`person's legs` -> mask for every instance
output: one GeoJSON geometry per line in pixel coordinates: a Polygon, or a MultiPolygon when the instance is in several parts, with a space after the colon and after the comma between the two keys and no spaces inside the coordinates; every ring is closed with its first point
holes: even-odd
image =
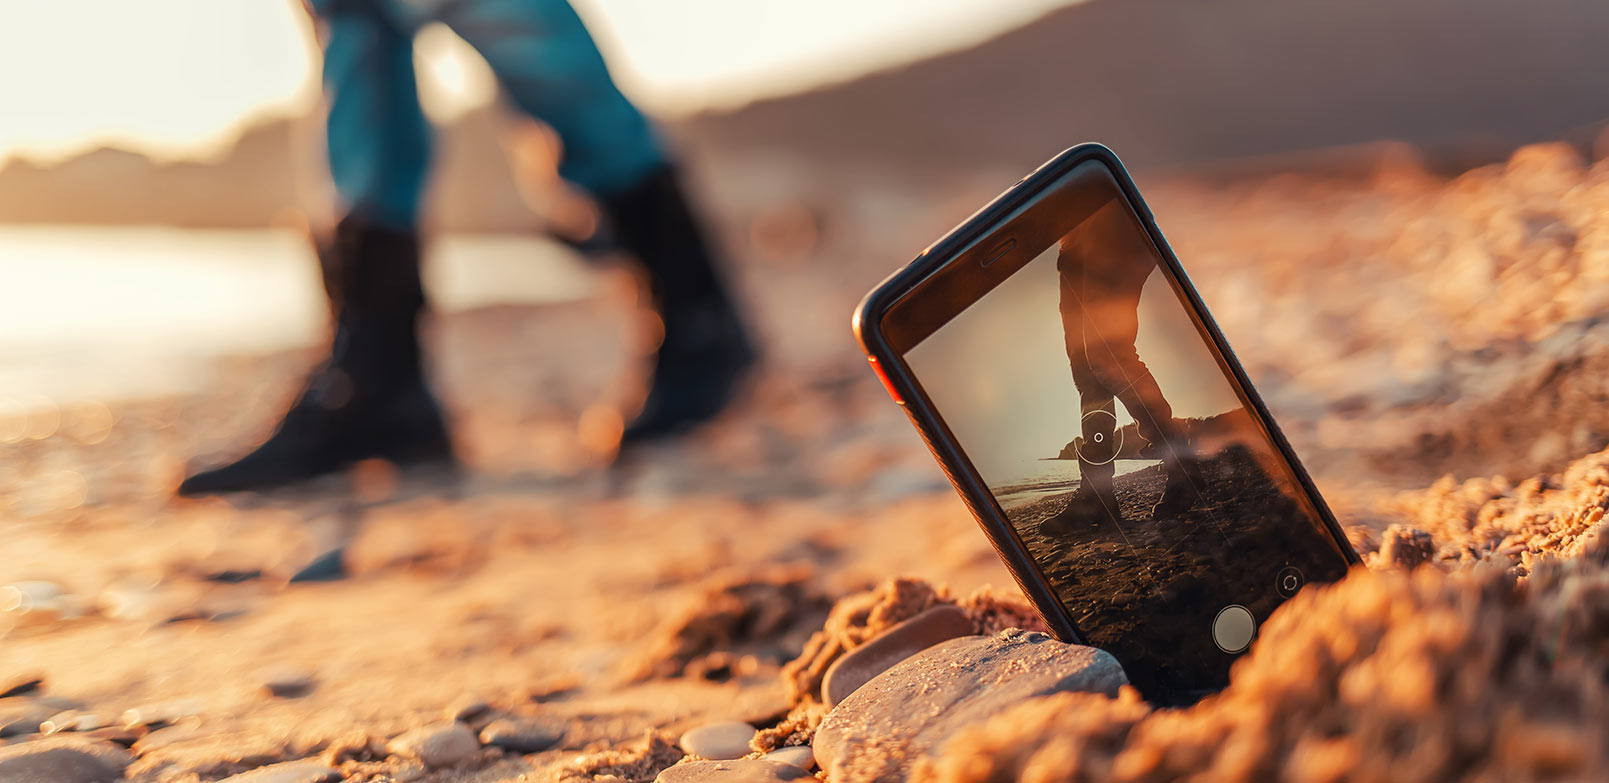
{"type": "MultiPolygon", "coordinates": [[[[1081,431],[1082,444],[1077,455],[1082,486],[1087,487],[1105,510],[1115,517],[1120,516],[1114,485],[1115,461],[1115,409],[1114,398],[1099,382],[1091,379],[1078,386],[1080,395],[1081,431]]],[[[1075,371],[1075,382],[1080,374],[1075,371]]]]}
{"type": "Polygon", "coordinates": [[[328,131],[329,166],[345,213],[331,241],[318,252],[335,325],[330,357],[314,371],[302,393],[267,442],[236,462],[190,476],[178,488],[182,495],[269,488],[327,473],[364,458],[379,457],[403,464],[451,460],[451,448],[443,417],[423,378],[417,324],[425,302],[419,271],[419,245],[414,227],[429,156],[429,130],[416,96],[410,31],[395,24],[375,0],[319,0],[314,4],[323,22],[326,88],[329,100],[328,131]]]}
{"type": "Polygon", "coordinates": [[[1058,263],[1063,272],[1063,295],[1077,299],[1083,323],[1084,350],[1090,372],[1121,402],[1135,420],[1138,431],[1162,460],[1168,476],[1163,495],[1153,510],[1153,517],[1180,513],[1198,502],[1197,474],[1186,443],[1179,437],[1172,410],[1153,374],[1140,358],[1136,348],[1139,326],[1138,306],[1147,275],[1124,274],[1133,270],[1101,270],[1064,251],[1058,263]]]}
{"type": "Polygon", "coordinates": [[[1114,395],[1104,381],[1096,375],[1087,355],[1087,340],[1090,330],[1088,321],[1080,303],[1081,271],[1073,260],[1063,256],[1058,263],[1060,274],[1060,310],[1066,350],[1075,387],[1078,392],[1081,425],[1076,457],[1079,465],[1080,487],[1064,516],[1078,516],[1078,521],[1097,522],[1106,517],[1122,518],[1114,487],[1114,464],[1117,451],[1114,395]]]}
{"type": "Polygon", "coordinates": [[[516,108],[552,127],[563,143],[563,155],[559,163],[560,176],[596,196],[607,196],[633,187],[669,161],[663,146],[647,119],[618,89],[587,28],[566,0],[415,0],[407,4],[428,19],[442,22],[473,47],[485,59],[516,108]]]}
{"type": "Polygon", "coordinates": [[[324,53],[323,82],[327,102],[326,135],[329,168],[344,214],[358,214],[392,228],[412,230],[416,224],[431,155],[431,130],[419,100],[413,62],[413,27],[399,23],[384,4],[388,0],[311,0],[320,20],[324,53]]]}
{"type": "Polygon", "coordinates": [[[1152,510],[1153,519],[1174,516],[1194,506],[1199,500],[1199,474],[1188,443],[1181,437],[1171,409],[1153,375],[1138,355],[1135,344],[1138,332],[1137,294],[1130,300],[1110,299],[1092,312],[1093,323],[1099,323],[1100,335],[1090,337],[1092,344],[1088,347],[1095,371],[1110,388],[1118,389],[1116,395],[1135,420],[1139,435],[1150,444],[1146,451],[1163,461],[1167,476],[1163,494],[1152,510]]]}
{"type": "Polygon", "coordinates": [[[739,378],[754,360],[753,348],[722,279],[700,221],[689,206],[678,177],[649,121],[618,90],[588,31],[565,0],[436,0],[426,8],[484,56],[516,107],[553,127],[563,143],[560,176],[596,196],[616,239],[644,265],[664,327],[664,338],[657,354],[653,382],[642,412],[625,430],[627,443],[673,434],[713,416],[727,403],[739,378]]]}
{"type": "Polygon", "coordinates": [[[1088,349],[1092,370],[1105,381],[1135,420],[1140,436],[1153,446],[1165,446],[1174,429],[1172,410],[1153,375],[1138,355],[1135,343],[1138,332],[1137,299],[1132,302],[1105,301],[1090,312],[1091,331],[1088,349]]]}
{"type": "Polygon", "coordinates": [[[1115,263],[1098,264],[1080,259],[1064,251],[1059,262],[1064,269],[1064,295],[1077,299],[1084,326],[1085,349],[1090,369],[1115,395],[1134,418],[1141,438],[1159,446],[1172,430],[1172,410],[1150,370],[1139,357],[1136,349],[1139,327],[1138,307],[1145,278],[1123,269],[1112,269],[1115,263]]]}

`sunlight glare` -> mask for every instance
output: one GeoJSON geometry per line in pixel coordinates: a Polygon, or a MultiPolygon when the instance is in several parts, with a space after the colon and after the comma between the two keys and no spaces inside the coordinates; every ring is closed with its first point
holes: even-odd
{"type": "Polygon", "coordinates": [[[439,123],[449,122],[468,112],[489,104],[496,98],[498,86],[491,69],[470,45],[442,24],[432,24],[423,28],[415,39],[414,60],[421,102],[430,120],[439,123]]]}
{"type": "Polygon", "coordinates": [[[317,99],[316,61],[310,23],[297,0],[257,0],[226,2],[215,0],[0,0],[0,133],[0,161],[15,153],[46,164],[102,146],[133,148],[162,159],[208,157],[231,143],[245,122],[271,113],[298,114],[309,110],[317,99]]]}

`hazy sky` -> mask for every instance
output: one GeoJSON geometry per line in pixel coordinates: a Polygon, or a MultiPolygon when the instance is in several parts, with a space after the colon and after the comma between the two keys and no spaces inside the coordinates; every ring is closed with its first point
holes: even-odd
{"type": "MultiPolygon", "coordinates": [[[[1079,396],[1072,380],[1059,313],[1059,278],[1056,268],[1056,251],[1053,247],[906,354],[917,378],[990,486],[1012,485],[1023,477],[1024,460],[1053,457],[1079,433],[1079,396]]],[[[1137,351],[1156,378],[1177,417],[1203,417],[1238,408],[1240,403],[1163,275],[1154,271],[1142,291],[1137,351]]],[[[1121,424],[1133,421],[1119,402],[1116,413],[1121,424]]]]}
{"type": "MultiPolygon", "coordinates": [[[[317,101],[316,48],[301,0],[0,0],[0,161],[19,154],[45,163],[103,145],[131,148],[163,158],[207,156],[229,142],[246,121],[268,114],[305,112],[317,101]]],[[[793,91],[936,52],[979,42],[1074,0],[842,0],[576,0],[577,8],[592,27],[624,90],[654,110],[677,113],[793,91]]],[[[416,53],[430,74],[422,88],[433,116],[449,115],[486,102],[494,92],[486,69],[455,36],[427,35],[416,53]]]]}

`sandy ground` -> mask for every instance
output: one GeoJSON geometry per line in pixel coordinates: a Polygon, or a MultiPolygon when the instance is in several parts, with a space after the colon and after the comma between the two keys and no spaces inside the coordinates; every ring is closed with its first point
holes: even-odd
{"type": "MultiPolygon", "coordinates": [[[[1012,583],[902,416],[874,383],[848,337],[848,311],[870,285],[1010,180],[983,176],[917,192],[871,178],[830,201],[789,187],[787,173],[743,174],[714,165],[705,171],[770,358],[746,399],[721,422],[686,442],[605,472],[596,448],[614,424],[594,402],[630,394],[630,300],[617,274],[599,301],[546,309],[472,311],[434,325],[438,374],[471,475],[460,485],[401,480],[380,465],[298,491],[204,502],[169,496],[189,454],[219,455],[264,429],[310,356],[231,360],[219,387],[192,398],[86,404],[0,421],[0,584],[65,594],[0,616],[0,688],[36,672],[45,693],[115,723],[127,710],[166,710],[177,728],[143,741],[129,777],[149,781],[208,781],[269,761],[325,754],[353,781],[406,778],[421,771],[361,748],[481,699],[503,714],[552,716],[569,728],[558,748],[526,757],[487,749],[473,761],[419,778],[434,781],[554,780],[584,757],[720,717],[774,724],[799,700],[782,674],[837,599],[901,574],[962,594],[1012,583]],[[349,541],[345,580],[287,584],[288,577],[338,541],[349,541]],[[303,695],[277,698],[264,685],[283,678],[311,680],[303,695]]],[[[1565,148],[1539,147],[1451,180],[1429,176],[1398,150],[1356,176],[1142,182],[1185,264],[1365,558],[1380,568],[1430,560],[1414,578],[1363,573],[1279,611],[1222,698],[1181,713],[1152,713],[1131,701],[1082,706],[1083,727],[1052,709],[984,727],[955,752],[975,761],[926,771],[947,781],[1033,779],[1033,752],[1072,752],[1092,780],[1133,749],[1120,777],[1163,779],[1211,767],[1224,779],[1370,779],[1344,762],[1387,744],[1391,723],[1347,724],[1348,708],[1404,683],[1443,682],[1516,729],[1534,726],[1524,683],[1575,684],[1555,669],[1493,669],[1452,642],[1402,648],[1391,661],[1368,657],[1396,629],[1424,627],[1425,613],[1461,606],[1448,628],[1528,629],[1522,618],[1569,616],[1600,593],[1580,588],[1609,482],[1609,406],[1609,324],[1609,164],[1590,165],[1565,148]],[[1278,721],[1290,727],[1281,744],[1240,747],[1241,767],[1177,738],[1278,721]],[[1299,667],[1312,689],[1268,685],[1293,652],[1349,633],[1353,651],[1299,667]],[[1516,577],[1530,577],[1528,598],[1503,597],[1516,577]]],[[[1429,766],[1426,781],[1477,772],[1600,769],[1570,755],[1572,746],[1516,766],[1429,766]]],[[[1552,718],[1587,743],[1604,726],[1599,696],[1580,689],[1552,718]]],[[[1591,615],[1559,649],[1603,651],[1602,621],[1591,615]]],[[[1410,692],[1395,701],[1433,727],[1441,714],[1410,692]]]]}

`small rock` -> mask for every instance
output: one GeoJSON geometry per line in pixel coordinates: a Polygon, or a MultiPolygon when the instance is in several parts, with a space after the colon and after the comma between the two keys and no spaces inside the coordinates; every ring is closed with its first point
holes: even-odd
{"type": "Polygon", "coordinates": [[[172,614],[172,602],[150,589],[139,587],[111,587],[101,592],[95,601],[102,615],[114,619],[135,622],[156,622],[172,614]]]}
{"type": "Polygon", "coordinates": [[[312,673],[303,669],[287,667],[271,672],[264,677],[262,689],[267,695],[277,698],[298,698],[311,692],[317,683],[312,673]]]}
{"type": "Polygon", "coordinates": [[[349,572],[345,564],[345,548],[334,549],[319,556],[292,576],[289,581],[293,583],[337,581],[347,578],[349,572]]]}
{"type": "Polygon", "coordinates": [[[8,698],[32,693],[41,689],[44,683],[44,679],[42,675],[35,673],[25,673],[0,679],[0,698],[8,698]]]}
{"type": "Polygon", "coordinates": [[[45,702],[41,700],[26,699],[7,704],[0,704],[0,738],[20,736],[39,732],[43,723],[62,711],[60,707],[45,702]]]}
{"type": "Polygon", "coordinates": [[[121,716],[117,724],[128,728],[141,727],[158,729],[183,719],[197,716],[204,711],[205,705],[198,700],[185,699],[140,706],[126,710],[121,716]]]}
{"type": "Polygon", "coordinates": [[[402,757],[418,759],[428,766],[434,768],[452,766],[474,755],[480,746],[473,732],[464,724],[455,721],[436,723],[412,730],[392,739],[387,746],[390,752],[402,757]]]}
{"type": "Polygon", "coordinates": [[[941,643],[890,668],[844,699],[823,719],[813,742],[814,755],[830,779],[885,783],[904,782],[914,761],[935,753],[956,730],[973,725],[1033,697],[1068,691],[1089,691],[1114,695],[1127,681],[1119,663],[1110,654],[1094,648],[1062,643],[1042,633],[1011,630],[992,637],[968,636],[941,643]]]}
{"type": "Polygon", "coordinates": [[[811,774],[793,764],[757,759],[737,759],[682,762],[664,770],[656,777],[656,783],[779,783],[810,778],[811,774]]]}
{"type": "Polygon", "coordinates": [[[334,766],[345,768],[351,762],[363,763],[386,758],[390,753],[385,740],[373,736],[361,730],[357,730],[338,736],[331,740],[320,755],[321,759],[334,766]]]}
{"type": "Polygon", "coordinates": [[[532,718],[499,719],[491,722],[480,733],[481,744],[522,754],[535,753],[548,749],[560,741],[568,728],[567,724],[555,719],[536,717],[532,718]]]}
{"type": "Polygon", "coordinates": [[[679,744],[685,753],[707,759],[717,760],[738,759],[750,753],[750,743],[757,730],[746,722],[726,721],[702,725],[683,734],[679,744]]]}
{"type": "Polygon", "coordinates": [[[120,779],[131,760],[127,752],[109,744],[68,737],[52,737],[0,748],[0,781],[11,783],[107,783],[120,779]]]}
{"type": "Polygon", "coordinates": [[[106,719],[100,715],[78,710],[68,710],[57,713],[40,725],[40,732],[46,734],[65,732],[87,732],[105,727],[108,723],[106,719]]]}
{"type": "Polygon", "coordinates": [[[832,707],[864,684],[894,665],[919,652],[947,640],[976,633],[974,624],[964,611],[952,604],[929,609],[896,625],[877,637],[843,655],[828,668],[822,681],[822,698],[827,707],[832,707]]]}
{"type": "Polygon", "coordinates": [[[1386,530],[1379,553],[1379,558],[1390,566],[1404,570],[1411,570],[1434,559],[1436,553],[1436,549],[1432,535],[1428,532],[1407,526],[1393,524],[1386,530]]]}
{"type": "Polygon", "coordinates": [[[131,747],[138,760],[129,770],[130,776],[140,780],[144,774],[168,768],[192,771],[207,777],[255,769],[288,760],[283,735],[277,738],[271,733],[250,733],[214,725],[204,730],[184,731],[182,725],[154,732],[131,747]]]}
{"type": "Polygon", "coordinates": [[[761,760],[775,761],[792,765],[805,770],[812,770],[816,764],[813,748],[809,745],[799,745],[779,748],[764,755],[761,760]]]}
{"type": "Polygon", "coordinates": [[[116,744],[125,748],[130,748],[148,733],[143,727],[129,728],[116,726],[102,728],[83,732],[78,735],[92,739],[116,744]]]}
{"type": "Polygon", "coordinates": [[[34,581],[24,581],[0,587],[0,612],[27,612],[30,608],[54,601],[67,595],[66,591],[59,585],[50,581],[36,580],[34,581]]]}
{"type": "Polygon", "coordinates": [[[207,581],[225,584],[238,584],[262,578],[263,574],[262,569],[238,568],[224,568],[205,573],[202,578],[207,581]]]}
{"type": "Polygon", "coordinates": [[[187,718],[177,722],[149,732],[137,740],[131,747],[137,756],[143,756],[159,750],[211,736],[214,732],[202,730],[199,719],[187,718]]]}
{"type": "Polygon", "coordinates": [[[421,762],[414,760],[409,760],[398,765],[391,771],[391,778],[399,783],[411,783],[425,777],[428,773],[428,768],[421,762]]]}
{"type": "Polygon", "coordinates": [[[68,593],[60,585],[46,581],[26,581],[0,587],[0,614],[10,615],[17,626],[36,626],[49,624],[61,620],[73,619],[83,616],[85,608],[84,601],[79,597],[68,593]]]}
{"type": "Polygon", "coordinates": [[[452,704],[446,711],[446,718],[453,721],[469,723],[481,717],[491,709],[490,705],[483,700],[473,697],[463,697],[452,704]]]}
{"type": "Polygon", "coordinates": [[[341,778],[341,773],[336,769],[316,759],[306,759],[268,765],[223,779],[220,783],[329,783],[341,778]]]}

